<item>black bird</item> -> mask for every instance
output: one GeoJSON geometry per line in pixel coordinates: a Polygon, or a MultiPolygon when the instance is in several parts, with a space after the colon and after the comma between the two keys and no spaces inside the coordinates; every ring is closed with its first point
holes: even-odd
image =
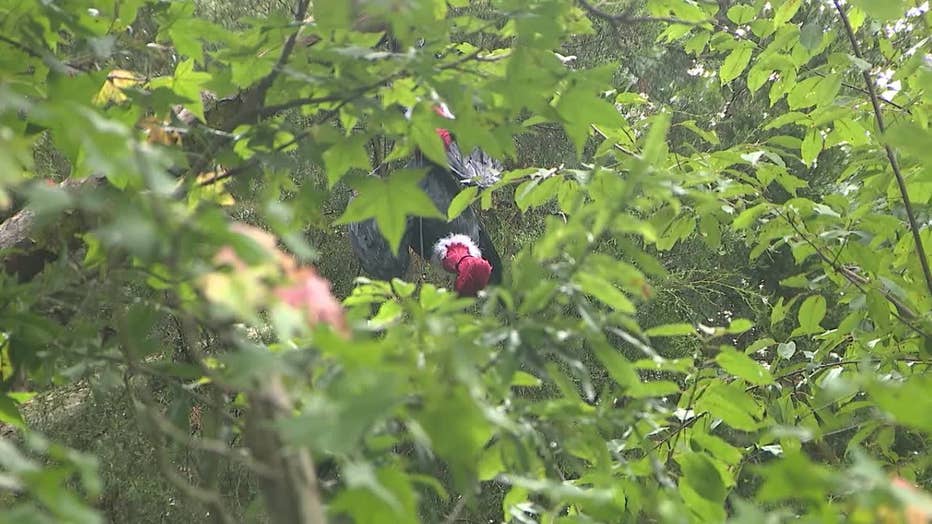
{"type": "MultiPolygon", "coordinates": [[[[500,258],[474,209],[470,206],[452,221],[431,218],[409,217],[398,256],[392,252],[373,219],[348,225],[350,242],[365,272],[378,279],[387,280],[404,275],[410,263],[409,248],[423,258],[432,260],[448,272],[457,274],[453,288],[462,296],[474,296],[490,283],[499,284],[502,278],[502,266],[500,258]]],[[[464,156],[448,130],[440,128],[436,130],[444,143],[449,165],[441,166],[425,158],[418,151],[408,167],[427,168],[427,173],[420,186],[442,214],[446,215],[451,202],[461,189],[461,184],[485,187],[493,184],[500,178],[501,164],[476,147],[468,156],[464,156]]],[[[439,104],[434,111],[447,118],[454,118],[445,104],[439,104]]]]}

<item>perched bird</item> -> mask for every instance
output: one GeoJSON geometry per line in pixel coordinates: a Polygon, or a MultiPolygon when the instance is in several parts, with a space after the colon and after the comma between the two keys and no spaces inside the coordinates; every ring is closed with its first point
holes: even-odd
{"type": "MultiPolygon", "coordinates": [[[[423,258],[430,260],[448,272],[456,274],[454,289],[462,296],[474,296],[490,283],[499,284],[502,278],[501,259],[473,208],[468,207],[452,221],[433,218],[408,217],[399,253],[395,256],[373,219],[350,224],[348,229],[351,245],[365,272],[378,279],[387,280],[404,275],[410,263],[409,248],[423,258]]],[[[408,167],[428,169],[420,185],[442,214],[446,215],[451,202],[461,189],[461,184],[485,187],[492,185],[500,178],[502,165],[477,148],[464,157],[448,129],[437,128],[437,133],[443,140],[449,164],[441,167],[417,152],[408,167]]],[[[433,109],[444,118],[455,118],[445,104],[441,103],[433,109]]]]}

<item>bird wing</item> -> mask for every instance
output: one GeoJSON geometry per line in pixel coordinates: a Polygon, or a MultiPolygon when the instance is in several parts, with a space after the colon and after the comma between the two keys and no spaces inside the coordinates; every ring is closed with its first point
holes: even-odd
{"type": "Polygon", "coordinates": [[[486,228],[479,224],[478,246],[481,251],[484,258],[489,261],[492,267],[492,271],[489,282],[494,285],[498,285],[502,283],[503,275],[503,269],[500,257],[491,239],[487,233],[486,228]]]}
{"type": "Polygon", "coordinates": [[[373,218],[362,222],[348,224],[348,230],[349,238],[354,251],[363,269],[368,275],[381,280],[389,280],[396,277],[401,279],[407,271],[410,259],[408,248],[411,227],[410,218],[398,255],[394,254],[373,218]]]}
{"type": "Polygon", "coordinates": [[[449,168],[464,185],[476,185],[480,187],[489,187],[500,180],[503,167],[501,163],[477,147],[468,155],[464,155],[454,140],[446,149],[449,168]]]}

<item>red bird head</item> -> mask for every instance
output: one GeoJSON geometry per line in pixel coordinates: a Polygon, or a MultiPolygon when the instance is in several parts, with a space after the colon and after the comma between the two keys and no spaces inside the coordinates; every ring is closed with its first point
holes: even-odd
{"type": "Polygon", "coordinates": [[[454,284],[454,289],[462,296],[476,296],[479,291],[488,285],[492,269],[491,264],[483,257],[478,247],[468,236],[460,234],[452,234],[436,242],[434,249],[435,257],[446,271],[458,274],[454,284]]]}
{"type": "MultiPolygon", "coordinates": [[[[441,102],[433,107],[434,111],[440,116],[449,119],[455,119],[455,117],[446,104],[441,102]]],[[[437,128],[436,131],[443,141],[445,147],[449,148],[453,141],[450,131],[444,128],[437,128]]]]}

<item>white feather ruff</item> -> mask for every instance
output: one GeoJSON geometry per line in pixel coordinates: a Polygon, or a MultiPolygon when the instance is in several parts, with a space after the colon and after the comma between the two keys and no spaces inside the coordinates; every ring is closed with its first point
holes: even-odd
{"type": "Polygon", "coordinates": [[[440,263],[445,256],[449,247],[455,244],[460,244],[466,246],[470,255],[478,258],[482,256],[480,249],[469,236],[461,234],[453,233],[437,241],[433,248],[433,258],[436,263],[440,263]]]}
{"type": "Polygon", "coordinates": [[[440,111],[440,115],[448,119],[455,119],[455,116],[449,108],[446,103],[440,101],[439,105],[440,111]]]}

